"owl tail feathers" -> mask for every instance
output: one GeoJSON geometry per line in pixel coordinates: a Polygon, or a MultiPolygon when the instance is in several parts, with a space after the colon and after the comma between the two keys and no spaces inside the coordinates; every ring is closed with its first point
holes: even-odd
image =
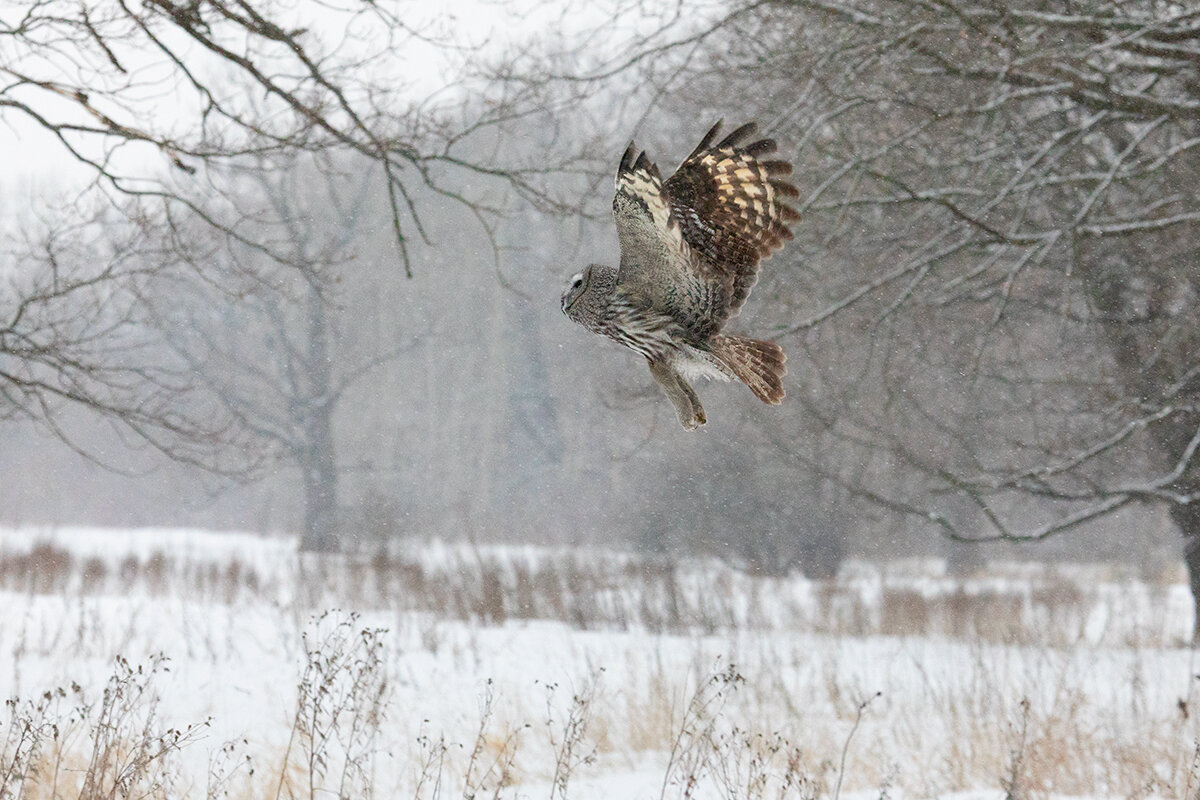
{"type": "Polygon", "coordinates": [[[780,346],[774,343],[737,336],[717,335],[710,342],[711,352],[732,371],[735,376],[749,387],[759,399],[768,404],[779,404],[784,397],[785,393],[781,380],[786,373],[786,356],[780,346]]]}

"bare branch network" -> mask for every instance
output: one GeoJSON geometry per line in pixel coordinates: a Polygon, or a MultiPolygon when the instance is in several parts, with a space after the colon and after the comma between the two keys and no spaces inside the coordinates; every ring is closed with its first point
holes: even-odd
{"type": "Polygon", "coordinates": [[[247,198],[246,185],[310,159],[335,172],[372,164],[387,204],[394,247],[406,275],[413,276],[412,236],[429,242],[421,205],[441,196],[468,208],[491,238],[496,221],[517,200],[551,213],[572,207],[552,191],[550,177],[579,170],[588,156],[583,146],[551,152],[497,153],[489,146],[503,129],[553,114],[537,83],[500,86],[463,67],[448,80],[435,73],[434,56],[460,47],[434,25],[410,25],[398,7],[361,0],[299,4],[234,0],[33,0],[0,8],[0,120],[33,160],[44,159],[50,188],[82,176],[87,188],[66,199],[67,208],[13,219],[0,273],[9,291],[0,304],[0,412],[41,420],[69,441],[54,419],[61,408],[76,405],[100,412],[169,455],[239,472],[215,454],[231,446],[243,466],[253,437],[192,379],[188,366],[156,350],[155,329],[164,319],[149,312],[151,288],[182,269],[236,300],[245,285],[268,284],[268,270],[277,266],[312,272],[313,258],[298,260],[294,241],[247,198]],[[215,262],[234,263],[240,287],[215,262]]]}
{"type": "MultiPolygon", "coordinates": [[[[1200,10],[1154,3],[996,4],[977,2],[816,2],[784,0],[759,19],[758,38],[799,30],[816,89],[793,104],[781,97],[779,124],[806,148],[813,185],[801,209],[824,227],[812,236],[814,257],[852,265],[822,288],[825,303],[781,329],[793,335],[833,324],[869,343],[862,373],[841,381],[840,394],[822,412],[835,435],[867,459],[901,464],[976,510],[992,533],[967,533],[940,504],[857,483],[845,487],[906,515],[926,518],[957,539],[1041,539],[1138,502],[1160,501],[1184,515],[1200,501],[1196,454],[1200,433],[1200,352],[1196,306],[1200,283],[1193,256],[1200,241],[1200,198],[1188,178],[1200,164],[1200,10]],[[868,374],[878,378],[883,397],[849,414],[868,374]],[[1030,522],[1030,496],[1057,510],[1048,521],[1030,522]]],[[[789,61],[775,51],[757,77],[789,61]]]]}
{"type": "Polygon", "coordinates": [[[91,171],[97,184],[114,199],[157,200],[180,205],[243,244],[257,244],[252,235],[216,210],[205,194],[216,189],[211,179],[198,187],[178,178],[182,174],[204,182],[206,168],[303,152],[350,152],[376,163],[383,175],[403,267],[412,274],[407,239],[424,231],[410,183],[458,196],[438,168],[449,167],[502,183],[528,202],[557,205],[538,179],[569,163],[506,165],[482,161],[462,152],[464,142],[496,126],[543,111],[520,97],[501,97],[479,104],[452,90],[418,95],[421,80],[403,75],[415,66],[396,56],[413,46],[424,51],[453,45],[408,26],[398,14],[369,1],[292,7],[278,4],[200,0],[176,4],[167,0],[75,2],[40,0],[12,8],[0,22],[0,112],[6,121],[19,119],[57,141],[65,157],[91,171]],[[146,147],[180,174],[174,177],[150,167],[146,147]]]}

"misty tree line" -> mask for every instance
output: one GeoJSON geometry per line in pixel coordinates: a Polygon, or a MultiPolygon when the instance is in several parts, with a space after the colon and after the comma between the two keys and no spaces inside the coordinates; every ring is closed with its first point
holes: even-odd
{"type": "Polygon", "coordinates": [[[455,48],[378,4],[347,5],[365,41],[350,60],[272,4],[218,1],[66,4],[46,0],[0,26],[0,115],[30,123],[91,174],[94,190],[68,215],[41,215],[8,237],[0,328],[0,415],[34,420],[86,451],[88,443],[58,423],[82,409],[116,423],[120,436],[211,473],[257,478],[305,510],[290,517],[314,549],[354,538],[436,533],[630,543],[650,549],[700,547],[775,571],[834,567],[843,553],[891,536],[894,554],[942,541],[1081,539],[1112,518],[1142,538],[1140,509],[1164,508],[1183,537],[1194,592],[1200,594],[1197,281],[1200,11],[1175,3],[1047,2],[680,2],[655,12],[618,1],[588,30],[548,28],[488,58],[463,55],[454,91],[420,94],[388,82],[387,60],[414,40],[455,48]],[[803,218],[789,247],[768,262],[745,312],[789,350],[788,403],[766,410],[733,387],[703,386],[712,429],[682,437],[630,355],[588,340],[558,318],[559,283],[584,262],[617,258],[607,211],[614,158],[631,134],[668,170],[714,118],[757,119],[796,164],[803,218]],[[149,43],[173,68],[170,80],[194,94],[189,126],[152,124],[124,62],[149,43]]]}

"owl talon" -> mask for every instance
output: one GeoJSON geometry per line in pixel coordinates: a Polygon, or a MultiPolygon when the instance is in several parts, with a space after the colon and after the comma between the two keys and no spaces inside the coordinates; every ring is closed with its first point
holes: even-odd
{"type": "Polygon", "coordinates": [[[697,406],[685,412],[680,408],[679,419],[681,424],[685,430],[694,430],[706,424],[707,420],[703,410],[697,406]]]}

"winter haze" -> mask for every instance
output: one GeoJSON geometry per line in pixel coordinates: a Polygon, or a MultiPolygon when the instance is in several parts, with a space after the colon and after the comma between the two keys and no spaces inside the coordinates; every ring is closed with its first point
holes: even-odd
{"type": "Polygon", "coordinates": [[[24,0],[0,8],[0,695],[16,698],[0,721],[0,797],[442,797],[889,797],[1193,797],[1200,782],[1192,641],[1200,572],[1200,197],[1192,184],[1200,145],[1200,31],[1193,8],[1152,3],[634,2],[451,2],[430,10],[384,2],[24,0]],[[756,287],[728,330],[773,338],[788,352],[785,402],[768,407],[738,383],[697,383],[709,424],[686,432],[637,355],[574,326],[559,310],[565,281],[589,262],[619,263],[611,178],[630,138],[668,174],[718,118],[729,128],[753,119],[795,166],[795,238],[763,264],[756,287]]]}

